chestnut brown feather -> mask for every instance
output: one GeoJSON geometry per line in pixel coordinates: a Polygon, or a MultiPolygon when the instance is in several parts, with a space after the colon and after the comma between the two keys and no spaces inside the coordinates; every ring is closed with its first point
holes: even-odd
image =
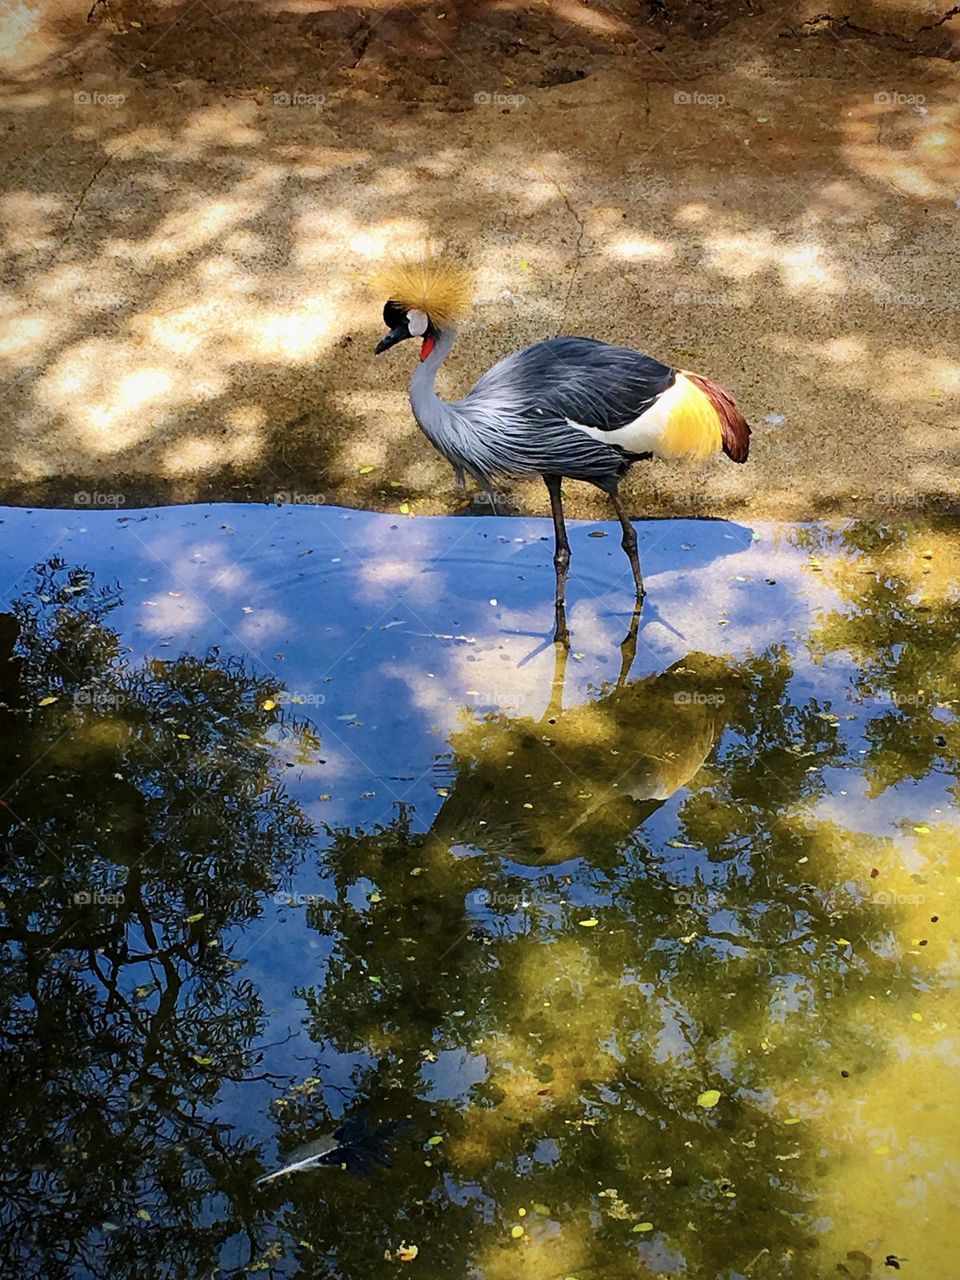
{"type": "Polygon", "coordinates": [[[736,463],[743,463],[748,459],[751,430],[746,420],[733,399],[719,384],[705,377],[685,371],[685,376],[702,390],[710,400],[720,419],[722,438],[723,453],[736,463]]]}

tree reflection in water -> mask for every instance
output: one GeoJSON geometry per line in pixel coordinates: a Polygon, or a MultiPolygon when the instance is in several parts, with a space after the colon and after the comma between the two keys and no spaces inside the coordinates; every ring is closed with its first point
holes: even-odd
{"type": "Polygon", "coordinates": [[[120,594],[95,588],[87,575],[56,560],[40,568],[35,586],[0,623],[0,711],[3,868],[2,961],[4,1141],[3,1273],[26,1278],[200,1276],[215,1268],[223,1241],[245,1235],[256,1252],[252,1183],[260,1167],[252,1141],[218,1122],[213,1109],[224,1081],[242,1081],[256,1070],[253,1046],[265,1023],[260,998],[233,956],[235,930],[261,912],[262,896],[302,860],[312,829],[281,786],[263,703],[268,685],[217,653],[130,666],[107,619],[120,594]]]}
{"type": "MultiPolygon", "coordinates": [[[[429,833],[418,835],[407,812],[376,832],[336,830],[325,861],[337,887],[337,904],[312,913],[313,925],[337,940],[324,983],[303,991],[320,1045],[369,1057],[356,1073],[357,1091],[379,1116],[410,1115],[422,1141],[442,1134],[442,1142],[406,1159],[401,1175],[384,1179],[364,1214],[351,1212],[352,1188],[326,1182],[327,1208],[318,1215],[312,1187],[289,1187],[285,1226],[338,1275],[367,1275],[400,1237],[431,1242],[418,1264],[425,1275],[641,1276],[676,1270],[699,1276],[773,1276],[820,1277],[825,1263],[810,1225],[821,1168],[815,1139],[792,1112],[798,1070],[810,1091],[833,1089],[845,1064],[867,1062],[884,1048],[856,1018],[865,1000],[909,989],[918,977],[910,957],[889,955],[890,920],[845,881],[844,859],[870,856],[866,837],[831,829],[816,818],[828,768],[843,763],[846,752],[837,724],[816,699],[790,702],[791,663],[784,649],[735,663],[695,653],[643,681],[620,680],[586,705],[562,711],[562,665],[548,711],[540,721],[495,714],[471,720],[455,738],[451,788],[429,833]],[[648,840],[644,826],[685,787],[676,809],[679,837],[648,840]],[[458,1090],[448,1070],[457,1061],[476,1082],[458,1090]],[[724,1104],[710,1109],[697,1101],[710,1087],[719,1090],[724,1104]],[[857,938],[859,955],[839,949],[832,938],[857,938]],[[511,1233],[522,1225],[523,1250],[511,1233]]],[[[323,1102],[299,1095],[276,1110],[283,1142],[292,1145],[318,1123],[323,1102]]]]}
{"type": "Polygon", "coordinates": [[[329,829],[319,859],[331,896],[305,913],[325,944],[321,968],[307,951],[289,980],[302,1000],[318,1059],[270,1108],[282,1157],[347,1115],[411,1122],[394,1143],[394,1166],[368,1182],[327,1170],[253,1187],[265,1164],[247,1137],[214,1122],[222,1083],[249,1075],[264,1022],[259,997],[237,969],[230,938],[311,847],[311,829],[279,785],[272,732],[261,707],[275,688],[216,654],[130,668],[104,619],[113,601],[59,565],[3,625],[5,842],[4,997],[7,1026],[6,1262],[26,1276],[205,1275],[239,1235],[263,1275],[361,1279],[404,1271],[402,1245],[417,1245],[417,1275],[512,1280],[664,1276],[809,1280],[880,1273],[887,1252],[941,1259],[950,1242],[928,1208],[911,1217],[901,1185],[940,1204],[955,1143],[936,1098],[950,1098],[953,1058],[943,1043],[956,1019],[957,953],[948,933],[935,934],[960,862],[956,829],[915,824],[923,873],[911,872],[896,834],[871,835],[833,802],[862,779],[868,797],[913,780],[957,776],[956,716],[956,590],[946,569],[933,583],[913,534],[853,527],[839,535],[852,567],[836,571],[841,604],[817,617],[806,643],[814,661],[848,666],[847,707],[835,706],[797,668],[803,644],[726,660],[694,651],[659,673],[631,680],[629,651],[619,677],[580,706],[563,707],[564,651],[544,716],[469,715],[451,741],[446,792],[430,829],[403,807],[387,826],[329,829]]]}

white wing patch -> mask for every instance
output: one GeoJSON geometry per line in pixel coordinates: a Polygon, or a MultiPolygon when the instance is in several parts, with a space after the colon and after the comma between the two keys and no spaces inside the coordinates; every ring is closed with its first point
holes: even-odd
{"type": "Polygon", "coordinates": [[[634,420],[615,430],[604,430],[567,419],[568,424],[588,434],[595,439],[604,443],[616,445],[630,453],[649,453],[658,454],[658,444],[668,424],[672,412],[685,392],[678,378],[673,385],[659,395],[654,403],[634,420]]]}

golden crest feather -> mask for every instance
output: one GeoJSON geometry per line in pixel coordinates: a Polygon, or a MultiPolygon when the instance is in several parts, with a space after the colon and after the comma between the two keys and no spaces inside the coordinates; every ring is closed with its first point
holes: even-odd
{"type": "Polygon", "coordinates": [[[472,279],[470,271],[459,264],[443,261],[430,254],[403,259],[387,264],[373,275],[371,284],[384,300],[394,302],[406,310],[415,309],[425,312],[435,324],[442,325],[456,320],[468,309],[472,298],[472,279]]]}

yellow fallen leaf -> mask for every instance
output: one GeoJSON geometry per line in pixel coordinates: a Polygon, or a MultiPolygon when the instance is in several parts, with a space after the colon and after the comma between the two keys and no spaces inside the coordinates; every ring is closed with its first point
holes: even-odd
{"type": "Polygon", "coordinates": [[[410,513],[410,506],[408,502],[404,502],[400,504],[400,512],[405,515],[410,513]]]}
{"type": "Polygon", "coordinates": [[[372,465],[367,465],[359,467],[359,474],[363,475],[371,473],[374,469],[372,465]]]}
{"type": "Polygon", "coordinates": [[[642,1222],[635,1225],[632,1229],[633,1232],[647,1232],[653,1230],[653,1222],[642,1222]]]}
{"type": "Polygon", "coordinates": [[[578,922],[581,927],[589,928],[596,927],[599,923],[598,919],[592,917],[578,922]]]}
{"type": "Polygon", "coordinates": [[[515,1225],[511,1230],[511,1234],[512,1238],[517,1239],[521,1238],[524,1234],[524,1228],[520,1225],[515,1225]]]}
{"type": "Polygon", "coordinates": [[[786,1125],[795,1125],[801,1123],[801,1118],[797,1117],[789,1117],[782,1122],[786,1125]]]}
{"type": "Polygon", "coordinates": [[[914,832],[918,834],[930,834],[931,829],[927,824],[923,824],[913,826],[914,832]]]}
{"type": "Polygon", "coordinates": [[[414,1261],[418,1255],[419,1251],[418,1246],[403,1242],[399,1247],[397,1255],[402,1262],[408,1263],[414,1261]]]}
{"type": "Polygon", "coordinates": [[[42,707],[50,705],[58,701],[58,697],[51,695],[41,699],[38,705],[42,707]]]}
{"type": "Polygon", "coordinates": [[[923,1017],[922,1013],[918,1012],[914,1012],[910,1015],[912,1019],[917,1022],[923,1022],[923,1017]]]}
{"type": "Polygon", "coordinates": [[[874,1149],[874,1154],[880,1156],[888,1154],[890,1149],[888,1144],[882,1144],[874,1149]]]}
{"type": "Polygon", "coordinates": [[[180,733],[176,735],[178,739],[185,740],[190,740],[190,735],[184,733],[180,733]]]}
{"type": "Polygon", "coordinates": [[[145,1209],[141,1209],[137,1211],[137,1216],[140,1220],[148,1222],[151,1221],[151,1216],[149,1212],[145,1209]]]}
{"type": "Polygon", "coordinates": [[[711,1108],[717,1105],[721,1097],[720,1091],[715,1089],[709,1089],[701,1093],[697,1099],[697,1105],[704,1108],[711,1108]]]}
{"type": "Polygon", "coordinates": [[[275,700],[268,698],[262,704],[262,710],[270,711],[276,708],[277,704],[275,700]]]}

